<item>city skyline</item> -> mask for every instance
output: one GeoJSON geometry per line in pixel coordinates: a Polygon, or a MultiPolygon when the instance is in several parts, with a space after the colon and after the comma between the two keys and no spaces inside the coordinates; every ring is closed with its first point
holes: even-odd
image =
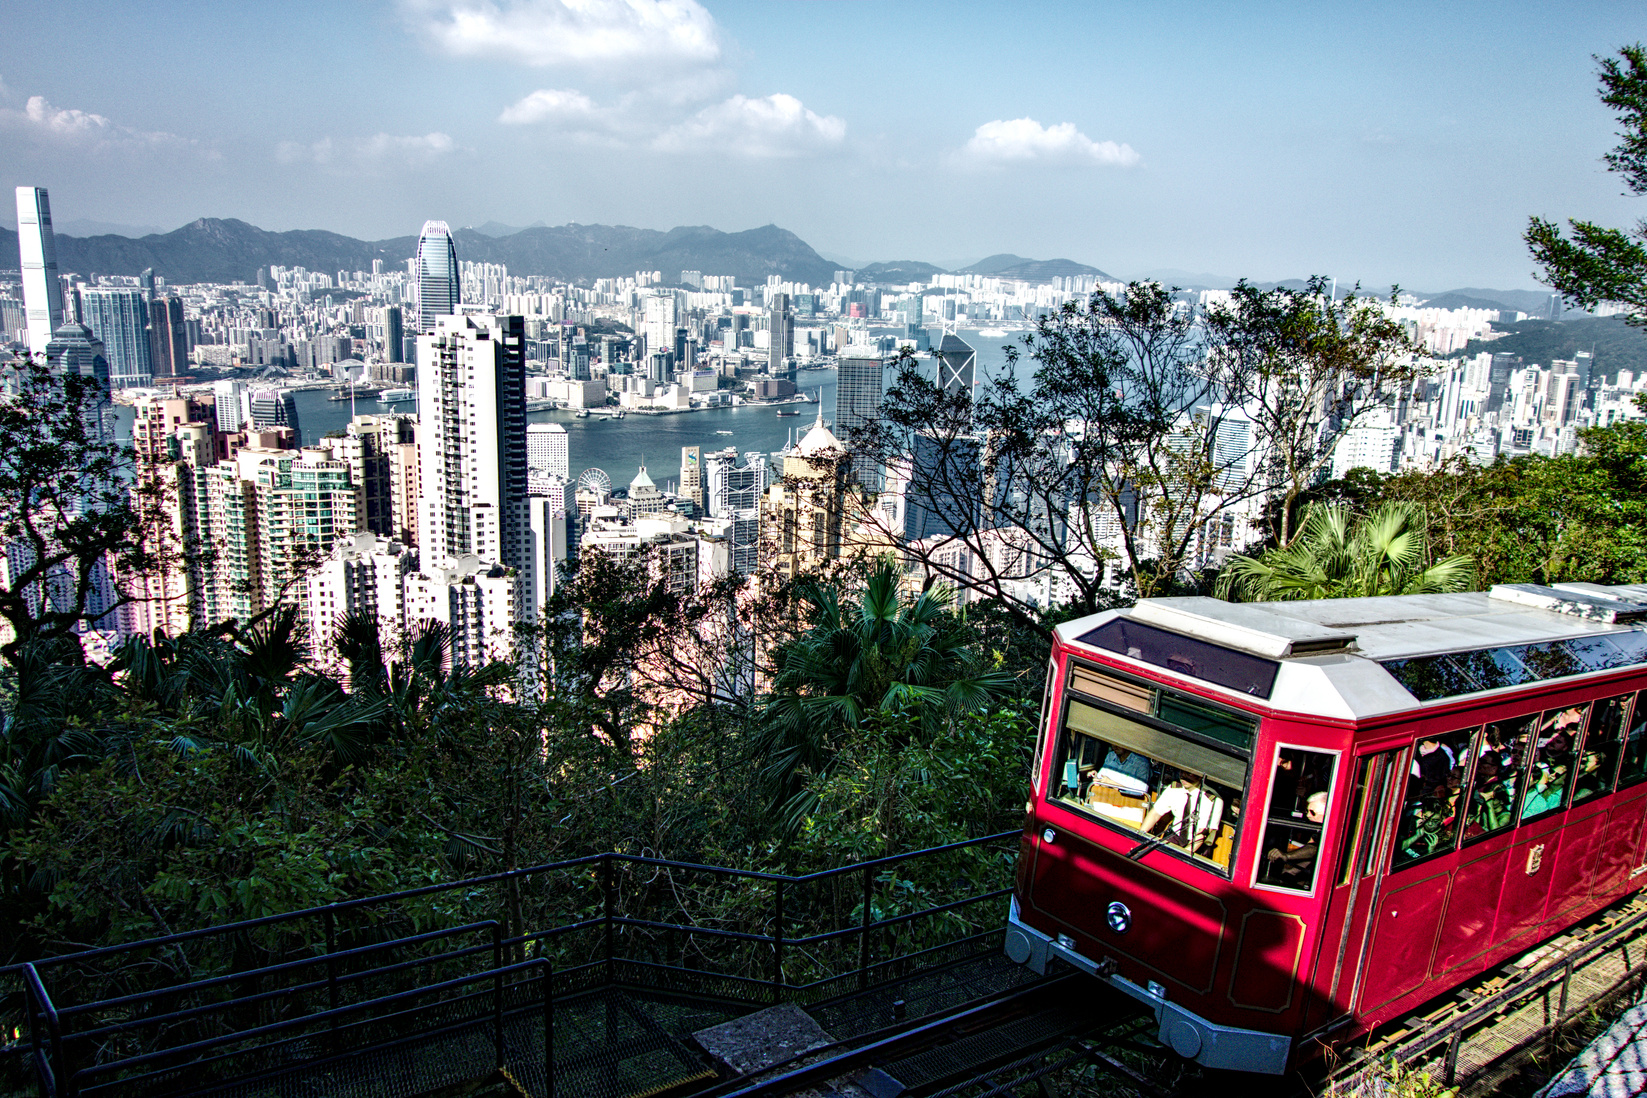
{"type": "Polygon", "coordinates": [[[1169,269],[1268,280],[1320,273],[1376,285],[1533,287],[1520,235],[1530,214],[1623,222],[1635,215],[1598,160],[1613,140],[1611,115],[1595,100],[1592,57],[1647,35],[1640,8],[1599,2],[1551,12],[1528,5],[1391,6],[1327,11],[1304,23],[1282,7],[1150,9],[904,5],[761,5],[683,0],[568,5],[556,0],[416,0],[342,7],[296,4],[269,11],[209,4],[145,15],[91,0],[61,8],[28,3],[12,16],[18,38],[33,43],[0,73],[0,146],[6,183],[54,189],[60,221],[173,227],[200,216],[232,216],[273,229],[321,228],[370,239],[405,234],[430,217],[456,225],[600,223],[659,228],[706,223],[734,231],[771,221],[791,229],[835,262],[919,259],[950,268],[995,252],[1067,257],[1127,278],[1169,269]],[[162,42],[191,56],[189,66],[150,66],[162,42]],[[71,40],[51,32],[65,18],[83,30],[71,40]]]}

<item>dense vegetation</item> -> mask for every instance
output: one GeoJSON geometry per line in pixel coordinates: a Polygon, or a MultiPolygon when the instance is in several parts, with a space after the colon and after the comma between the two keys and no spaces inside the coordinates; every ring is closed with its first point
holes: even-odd
{"type": "Polygon", "coordinates": [[[1495,332],[1509,333],[1490,340],[1471,340],[1459,355],[1472,356],[1478,353],[1512,354],[1521,357],[1524,363],[1548,366],[1554,359],[1570,360],[1580,351],[1595,355],[1595,369],[1609,378],[1614,378],[1620,369],[1630,370],[1635,377],[1647,369],[1647,333],[1617,317],[1588,317],[1569,321],[1527,320],[1505,326],[1495,326],[1495,332]]]}

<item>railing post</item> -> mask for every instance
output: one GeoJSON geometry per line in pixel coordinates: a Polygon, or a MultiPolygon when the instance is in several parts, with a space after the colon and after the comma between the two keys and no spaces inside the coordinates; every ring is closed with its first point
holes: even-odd
{"type": "Polygon", "coordinates": [[[492,928],[494,970],[493,987],[494,998],[493,1010],[495,1066],[501,1070],[505,1065],[503,1019],[504,980],[503,967],[502,926],[494,920],[492,928]]]}
{"type": "Polygon", "coordinates": [[[542,993],[544,1045],[545,1098],[554,1098],[555,1083],[554,1079],[553,998],[553,968],[549,961],[543,960],[543,989],[542,993]]]}
{"type": "Polygon", "coordinates": [[[1462,1030],[1452,1034],[1448,1044],[1443,1067],[1443,1086],[1449,1088],[1454,1085],[1456,1072],[1457,1061],[1462,1039],[1462,1030]]]}
{"type": "Polygon", "coordinates": [[[784,925],[785,905],[784,880],[780,879],[775,882],[775,911],[773,944],[774,952],[774,967],[772,996],[774,1005],[781,1002],[783,996],[784,980],[783,960],[785,936],[784,925]]]}
{"type": "Polygon", "coordinates": [[[40,1019],[46,1024],[49,1052],[45,1057],[47,1074],[51,1077],[41,1079],[43,1093],[49,1098],[73,1098],[78,1089],[65,1061],[61,1024],[58,1013],[33,963],[24,963],[23,972],[31,1031],[31,1044],[39,1067],[40,1052],[35,1007],[38,1002],[40,1019]]]}
{"type": "Polygon", "coordinates": [[[607,853],[602,856],[603,882],[603,907],[604,923],[606,982],[609,987],[615,982],[614,939],[615,889],[615,875],[612,853],[607,853]]]}
{"type": "MultiPolygon", "coordinates": [[[[323,913],[327,958],[326,967],[328,987],[328,1008],[334,1011],[340,1006],[338,976],[334,956],[336,952],[336,935],[335,914],[332,906],[328,906],[323,913]]],[[[330,1028],[335,1031],[337,1027],[337,1021],[335,1015],[330,1022],[330,1028]]]]}
{"type": "Polygon", "coordinates": [[[868,989],[869,941],[871,918],[871,904],[873,879],[869,868],[866,864],[861,870],[862,878],[862,905],[860,927],[859,970],[859,990],[863,991],[868,989]]]}

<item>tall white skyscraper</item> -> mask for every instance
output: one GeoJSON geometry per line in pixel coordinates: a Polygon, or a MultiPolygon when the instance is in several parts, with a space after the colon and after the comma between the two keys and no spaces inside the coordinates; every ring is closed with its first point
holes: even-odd
{"type": "Polygon", "coordinates": [[[469,555],[517,569],[529,566],[525,535],[528,464],[525,400],[524,318],[477,315],[436,317],[433,333],[418,336],[420,487],[418,546],[426,569],[469,555]]]}
{"type": "Polygon", "coordinates": [[[433,333],[438,317],[454,314],[461,299],[459,266],[453,239],[447,222],[431,220],[426,222],[419,237],[414,265],[419,295],[417,333],[422,334],[433,333]]]}
{"type": "Polygon", "coordinates": [[[43,188],[18,186],[16,192],[20,262],[30,353],[43,356],[47,351],[47,345],[64,321],[63,299],[47,190],[43,188]]]}
{"type": "Polygon", "coordinates": [[[569,469],[569,440],[564,426],[558,423],[543,423],[533,422],[527,428],[528,465],[532,475],[558,477],[561,481],[570,480],[569,469]]]}

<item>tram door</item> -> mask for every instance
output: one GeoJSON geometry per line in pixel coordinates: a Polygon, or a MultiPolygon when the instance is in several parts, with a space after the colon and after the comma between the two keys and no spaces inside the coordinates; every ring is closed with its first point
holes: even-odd
{"type": "Polygon", "coordinates": [[[1403,752],[1399,749],[1360,757],[1355,763],[1344,825],[1340,832],[1345,838],[1338,855],[1312,983],[1316,993],[1310,1006],[1306,1026],[1314,1029],[1353,1011],[1368,931],[1368,921],[1376,903],[1381,851],[1387,842],[1392,800],[1400,788],[1398,762],[1403,752]]]}

